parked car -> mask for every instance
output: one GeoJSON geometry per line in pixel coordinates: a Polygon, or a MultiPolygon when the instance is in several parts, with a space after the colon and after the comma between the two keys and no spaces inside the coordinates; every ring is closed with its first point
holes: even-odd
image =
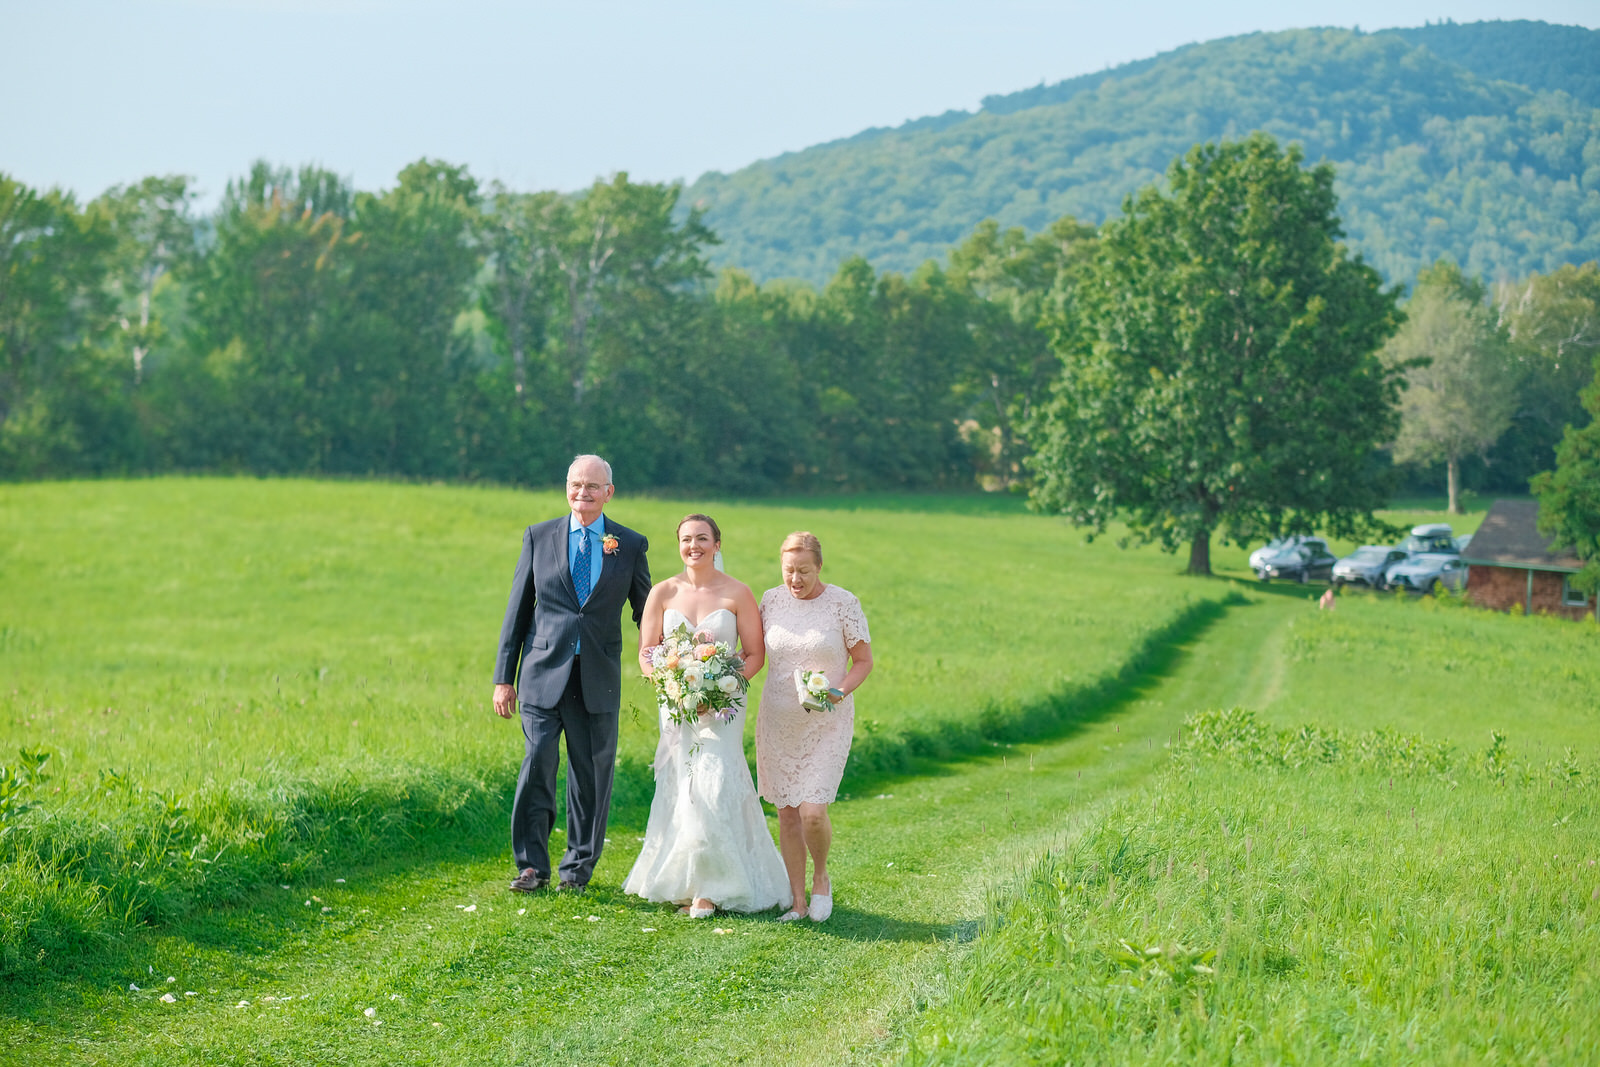
{"type": "Polygon", "coordinates": [[[1254,570],[1261,581],[1269,581],[1274,578],[1292,578],[1303,583],[1315,578],[1326,579],[1331,577],[1336,558],[1321,538],[1304,538],[1297,544],[1285,546],[1276,552],[1262,556],[1254,570]]]}
{"type": "Polygon", "coordinates": [[[1252,551],[1248,558],[1250,569],[1260,574],[1263,563],[1267,558],[1309,542],[1321,543],[1325,549],[1327,544],[1320,538],[1309,535],[1291,535],[1270,540],[1267,544],[1252,551]]]}
{"type": "Polygon", "coordinates": [[[1407,560],[1411,554],[1402,549],[1386,546],[1366,545],[1334,563],[1331,580],[1334,585],[1359,584],[1379,590],[1388,588],[1387,571],[1395,564],[1407,560]]]}
{"type": "Polygon", "coordinates": [[[1413,556],[1421,554],[1452,554],[1459,555],[1461,546],[1453,536],[1451,527],[1447,524],[1437,523],[1433,524],[1421,524],[1413,527],[1410,535],[1401,542],[1397,547],[1413,556]]]}
{"type": "Polygon", "coordinates": [[[1388,571],[1387,578],[1390,588],[1419,593],[1439,592],[1441,588],[1460,589],[1465,582],[1468,568],[1462,561],[1458,552],[1444,553],[1422,553],[1394,565],[1388,571]]]}

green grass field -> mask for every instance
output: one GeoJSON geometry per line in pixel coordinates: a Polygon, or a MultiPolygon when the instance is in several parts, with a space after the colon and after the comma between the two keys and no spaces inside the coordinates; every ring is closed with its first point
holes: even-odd
{"type": "MultiPolygon", "coordinates": [[[[1248,581],[1242,549],[1217,549],[1218,580],[1184,579],[1174,557],[1095,542],[1006,498],[848,498],[716,504],[729,570],[759,590],[776,582],[776,545],[791,528],[812,528],[828,549],[826,576],[862,596],[879,666],[860,699],[857,753],[836,815],[838,910],[828,925],[794,930],[757,915],[697,924],[616,893],[644,830],[651,718],[626,711],[611,845],[588,895],[512,897],[505,820],[521,740],[488,710],[488,670],[521,526],[562,510],[558,495],[358,483],[166,479],[0,487],[0,753],[44,748],[46,779],[16,781],[0,842],[0,1059],[43,1063],[582,1062],[1138,1062],[1179,1056],[1204,1062],[1507,1061],[1585,1062],[1596,1001],[1594,778],[1600,684],[1597,628],[1387,598],[1347,596],[1333,614],[1314,610],[1311,589],[1248,581]],[[1385,773],[1357,760],[1292,767],[1175,748],[1187,717],[1233,705],[1255,709],[1269,728],[1313,723],[1348,734],[1397,729],[1448,745],[1453,773],[1385,773]],[[1212,951],[1213,977],[1173,981],[1180,964],[1212,951]],[[1497,776],[1482,769],[1490,729],[1506,735],[1497,776]],[[1118,963],[1121,940],[1159,953],[1130,971],[1118,963]]],[[[651,537],[658,577],[674,569],[670,531],[690,503],[620,497],[607,512],[651,537]]],[[[1428,502],[1409,502],[1390,521],[1423,521],[1428,502]]],[[[632,682],[623,704],[645,707],[645,687],[632,682]]]]}

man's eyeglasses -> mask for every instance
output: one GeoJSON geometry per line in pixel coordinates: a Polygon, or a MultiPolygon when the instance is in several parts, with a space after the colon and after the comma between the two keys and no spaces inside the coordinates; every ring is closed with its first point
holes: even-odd
{"type": "Polygon", "coordinates": [[[600,493],[606,486],[605,484],[589,482],[571,482],[567,485],[569,492],[578,492],[586,489],[591,493],[600,493]]]}

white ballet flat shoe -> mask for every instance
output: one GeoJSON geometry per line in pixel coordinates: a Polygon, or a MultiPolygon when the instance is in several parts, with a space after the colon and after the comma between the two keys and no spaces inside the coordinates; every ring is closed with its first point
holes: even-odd
{"type": "Polygon", "coordinates": [[[692,905],[687,908],[687,915],[692,919],[703,919],[712,917],[716,911],[715,905],[703,908],[696,907],[692,905]]]}
{"type": "Polygon", "coordinates": [[[776,921],[782,923],[787,923],[797,921],[806,917],[791,909],[778,917],[776,921]]]}
{"type": "Polygon", "coordinates": [[[808,917],[815,922],[822,922],[830,917],[832,910],[832,895],[830,886],[830,894],[819,894],[813,893],[810,898],[808,917]]]}

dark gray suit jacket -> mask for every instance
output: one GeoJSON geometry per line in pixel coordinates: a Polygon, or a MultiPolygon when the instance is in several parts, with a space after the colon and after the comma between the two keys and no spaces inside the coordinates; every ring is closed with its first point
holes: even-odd
{"type": "Polygon", "coordinates": [[[585,706],[592,713],[616,713],[620,710],[621,613],[625,604],[631,604],[635,626],[641,621],[651,582],[646,556],[648,539],[606,517],[606,532],[618,539],[617,553],[603,555],[602,572],[586,603],[580,607],[570,573],[568,514],[526,528],[499,641],[493,681],[517,686],[519,702],[539,707],[555,707],[565,689],[580,636],[582,641],[581,676],[585,706]]]}

